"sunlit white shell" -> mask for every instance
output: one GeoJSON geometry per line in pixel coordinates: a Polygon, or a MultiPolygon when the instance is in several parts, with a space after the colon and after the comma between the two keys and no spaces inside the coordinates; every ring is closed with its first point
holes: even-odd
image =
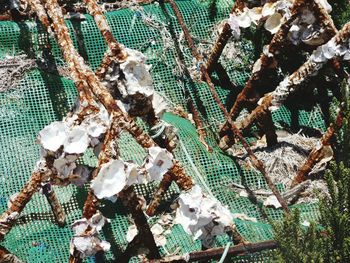
{"type": "Polygon", "coordinates": [[[264,26],[266,30],[268,30],[270,33],[275,34],[278,30],[280,27],[282,23],[282,15],[278,13],[274,13],[276,14],[271,15],[266,21],[264,26]]]}
{"type": "Polygon", "coordinates": [[[173,166],[173,155],[165,149],[163,149],[157,146],[153,146],[148,149],[149,154],[144,165],[145,168],[148,172],[152,180],[160,181],[165,173],[173,166]]]}
{"type": "Polygon", "coordinates": [[[76,126],[71,129],[69,133],[64,142],[64,151],[68,153],[74,153],[79,154],[85,152],[89,145],[90,140],[86,131],[86,130],[78,126],[76,126]]]}
{"type": "Polygon", "coordinates": [[[63,122],[59,121],[55,121],[50,124],[44,128],[44,129],[39,132],[39,141],[44,148],[50,151],[57,151],[63,144],[66,139],[67,135],[66,129],[67,129],[66,125],[63,122]]]}
{"type": "Polygon", "coordinates": [[[105,198],[109,198],[119,193],[123,189],[126,184],[127,177],[124,166],[124,162],[121,160],[112,160],[107,163],[103,164],[96,178],[92,181],[91,186],[92,190],[93,190],[95,195],[100,199],[105,198]]]}

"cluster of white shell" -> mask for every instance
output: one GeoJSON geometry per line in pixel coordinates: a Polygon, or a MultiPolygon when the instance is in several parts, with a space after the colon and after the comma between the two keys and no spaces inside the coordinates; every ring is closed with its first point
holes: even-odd
{"type": "MultiPolygon", "coordinates": [[[[249,28],[252,24],[257,25],[264,23],[264,28],[274,35],[283,23],[291,16],[290,8],[293,4],[293,0],[281,0],[273,3],[269,2],[265,3],[262,7],[246,8],[241,12],[237,14],[231,14],[227,22],[230,26],[232,30],[232,33],[235,38],[239,38],[240,34],[240,28],[249,28]]],[[[312,25],[314,21],[310,16],[309,12],[305,12],[300,19],[297,20],[291,30],[289,36],[294,43],[297,43],[301,41],[308,41],[315,30],[312,25]]],[[[320,0],[319,3],[329,12],[331,11],[331,7],[326,0],[320,0]]]]}
{"type": "MultiPolygon", "coordinates": [[[[317,74],[318,70],[331,59],[336,58],[340,58],[344,60],[350,60],[350,41],[347,41],[337,44],[335,36],[332,39],[323,45],[319,46],[311,55],[308,60],[314,69],[314,74],[317,74]]],[[[275,110],[279,108],[287,98],[291,92],[294,92],[294,86],[298,85],[302,79],[298,78],[291,80],[291,77],[286,77],[277,87],[272,94],[273,96],[272,105],[269,110],[275,110]]]]}
{"type": "Polygon", "coordinates": [[[79,113],[86,105],[77,105],[78,110],[74,112],[71,116],[67,117],[62,121],[55,121],[45,127],[39,132],[38,141],[42,146],[40,163],[49,156],[53,156],[55,159],[51,168],[58,177],[64,179],[69,179],[70,182],[78,186],[82,186],[88,178],[89,174],[88,168],[82,165],[77,165],[76,161],[89,147],[93,148],[96,155],[98,155],[102,144],[103,136],[110,124],[110,120],[109,115],[106,110],[102,105],[98,105],[99,111],[96,113],[86,115],[83,120],[79,120],[79,113]]]}
{"type": "Polygon", "coordinates": [[[93,190],[95,195],[100,199],[108,199],[115,202],[118,194],[125,186],[136,184],[144,184],[153,181],[161,181],[164,175],[169,169],[173,167],[173,155],[165,149],[155,146],[148,149],[148,154],[143,164],[140,166],[132,162],[123,161],[122,159],[112,160],[102,165],[98,174],[92,182],[91,187],[93,190]]]}
{"type": "Polygon", "coordinates": [[[146,65],[146,57],[140,52],[136,50],[125,48],[127,55],[127,57],[123,63],[113,63],[107,70],[104,81],[102,82],[114,95],[117,91],[118,104],[124,111],[133,115],[143,116],[153,110],[157,118],[161,118],[167,107],[167,105],[163,98],[154,90],[153,81],[150,72],[151,65],[146,65]]]}
{"type": "Polygon", "coordinates": [[[195,185],[192,189],[186,192],[182,192],[179,197],[179,206],[176,211],[175,224],[181,224],[187,234],[192,235],[194,239],[200,239],[205,247],[211,247],[216,236],[223,234],[233,225],[233,216],[228,208],[224,207],[219,201],[212,197],[206,196],[198,185],[195,185]]]}
{"type": "Polygon", "coordinates": [[[74,233],[74,235],[71,241],[70,249],[70,253],[73,254],[74,250],[75,249],[80,252],[83,258],[95,255],[98,251],[108,251],[110,248],[110,243],[106,241],[102,241],[98,236],[98,232],[101,230],[104,225],[108,220],[99,213],[97,213],[88,220],[85,218],[76,221],[72,224],[72,228],[74,233]]]}

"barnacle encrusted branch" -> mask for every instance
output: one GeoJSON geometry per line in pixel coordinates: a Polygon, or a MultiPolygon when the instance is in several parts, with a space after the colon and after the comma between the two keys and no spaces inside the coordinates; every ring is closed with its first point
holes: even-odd
{"type": "Polygon", "coordinates": [[[50,183],[45,183],[47,184],[42,185],[42,193],[44,194],[48,201],[55,216],[56,222],[57,220],[58,225],[63,226],[66,222],[65,218],[65,214],[61,204],[60,203],[56,194],[50,183]]]}
{"type": "Polygon", "coordinates": [[[243,122],[238,125],[243,130],[256,120],[260,118],[264,111],[269,110],[277,110],[286,100],[290,94],[297,92],[302,83],[312,76],[316,75],[323,66],[330,60],[334,58],[339,58],[345,60],[350,60],[350,53],[348,43],[350,36],[350,23],[347,23],[334,37],[325,44],[317,48],[306,62],[296,71],[281,82],[273,92],[266,95],[260,100],[259,106],[248,115],[243,122]]]}
{"type": "MultiPolygon", "coordinates": [[[[236,119],[243,107],[249,109],[255,106],[260,97],[259,92],[255,90],[256,85],[258,84],[261,78],[266,72],[267,69],[274,68],[278,65],[275,57],[286,44],[292,42],[297,45],[300,41],[300,31],[303,30],[307,33],[303,28],[304,24],[309,25],[305,28],[312,32],[313,28],[313,24],[318,24],[321,28],[322,34],[309,39],[303,39],[303,42],[310,45],[318,45],[326,42],[337,33],[336,29],[332,20],[325,9],[323,7],[318,1],[310,1],[312,0],[302,1],[296,0],[291,8],[291,15],[281,26],[277,32],[273,37],[270,43],[253,66],[253,71],[251,76],[243,89],[237,97],[235,102],[230,111],[231,119],[236,119]],[[294,30],[291,29],[299,30],[295,37],[294,34],[294,30]],[[315,14],[310,13],[311,11],[315,14]]],[[[223,149],[231,147],[234,142],[227,134],[229,129],[227,120],[223,125],[220,131],[220,136],[223,137],[220,144],[223,149]]],[[[266,116],[267,112],[261,112],[260,116],[266,116]]]]}
{"type": "Polygon", "coordinates": [[[7,263],[25,263],[22,261],[10,252],[5,248],[1,246],[0,247],[0,262],[7,263]]]}
{"type": "Polygon", "coordinates": [[[2,239],[11,229],[19,215],[23,210],[26,205],[30,200],[33,195],[37,192],[45,175],[39,171],[34,171],[29,180],[19,193],[13,201],[12,199],[11,205],[8,210],[1,215],[0,220],[0,239],[2,239]]]}
{"type": "MultiPolygon", "coordinates": [[[[152,138],[148,135],[124,112],[119,107],[111,95],[100,82],[92,71],[84,62],[75,50],[69,35],[68,30],[61,16],[61,12],[60,8],[55,0],[48,0],[45,6],[49,15],[53,22],[53,26],[56,37],[62,49],[65,60],[73,62],[68,65],[71,70],[73,79],[77,84],[81,83],[81,79],[87,80],[83,84],[83,91],[91,92],[104,106],[112,118],[112,124],[117,124],[116,128],[126,130],[131,133],[142,147],[148,148],[151,155],[151,151],[159,152],[159,154],[167,155],[165,150],[159,150],[152,138]]],[[[97,231],[87,232],[92,227],[93,223],[92,219],[96,214],[97,198],[112,197],[113,193],[108,190],[107,192],[100,188],[103,183],[103,177],[113,175],[108,173],[108,169],[116,168],[114,169],[120,169],[120,174],[122,179],[125,174],[122,170],[126,164],[121,160],[110,160],[112,156],[108,155],[110,144],[115,137],[114,128],[112,125],[105,138],[104,147],[100,156],[98,168],[94,171],[94,179],[92,185],[93,192],[90,191],[85,205],[83,214],[85,218],[83,224],[87,226],[86,230],[82,232],[78,231],[72,241],[71,262],[78,261],[83,257],[100,250],[108,249],[108,246],[97,238],[97,231]],[[88,238],[97,242],[96,246],[83,249],[80,242],[81,238],[88,238]],[[83,233],[90,233],[88,237],[83,233]]],[[[166,161],[167,168],[160,168],[169,170],[175,174],[175,178],[181,189],[186,189],[187,185],[192,185],[191,179],[185,175],[182,167],[175,161],[170,159],[166,161]]],[[[162,167],[165,161],[157,160],[158,152],[153,159],[148,159],[148,163],[145,164],[145,169],[149,171],[151,178],[156,175],[152,175],[157,166],[162,167]]],[[[121,189],[115,192],[116,195],[125,185],[125,183],[120,185],[121,189]]],[[[114,155],[114,159],[119,155],[114,155]]],[[[140,209],[139,214],[143,213],[140,209]]]]}
{"type": "MultiPolygon", "coordinates": [[[[240,141],[247,152],[252,162],[254,167],[263,175],[268,185],[278,200],[284,210],[288,213],[289,209],[286,203],[273,183],[267,174],[263,164],[254,154],[249,145],[244,138],[241,132],[237,129],[232,120],[228,112],[219,97],[208,73],[205,64],[201,63],[200,70],[203,78],[207,83],[214,98],[214,99],[222,111],[229,122],[231,129],[233,133],[240,141]]],[[[184,33],[185,38],[191,48],[192,54],[197,60],[197,62],[201,62],[202,58],[198,52],[194,44],[191,36],[184,22],[181,14],[178,9],[176,3],[172,0],[168,0],[178,21],[184,33]]]]}
{"type": "Polygon", "coordinates": [[[102,11],[100,6],[97,4],[95,0],[83,0],[86,5],[89,12],[93,17],[106,42],[109,48],[112,53],[112,56],[116,56],[116,57],[120,62],[124,61],[127,56],[127,54],[123,46],[118,43],[113,36],[109,27],[106,19],[102,11]]]}
{"type": "MultiPolygon", "coordinates": [[[[300,167],[297,173],[292,182],[292,187],[306,180],[308,175],[316,164],[322,159],[326,157],[327,152],[332,151],[331,144],[331,140],[336,132],[340,129],[343,123],[343,112],[342,107],[340,107],[336,118],[335,123],[331,123],[322,137],[317,147],[312,150],[304,164],[300,167]]],[[[331,158],[334,155],[327,156],[331,158]]]]}
{"type": "MultiPolygon", "coordinates": [[[[206,64],[209,75],[212,72],[214,67],[217,63],[228,41],[232,35],[232,31],[231,27],[229,23],[225,23],[219,36],[213,47],[209,58],[206,64]]],[[[231,14],[234,14],[243,10],[245,6],[245,1],[241,0],[236,0],[232,9],[231,14]]]]}

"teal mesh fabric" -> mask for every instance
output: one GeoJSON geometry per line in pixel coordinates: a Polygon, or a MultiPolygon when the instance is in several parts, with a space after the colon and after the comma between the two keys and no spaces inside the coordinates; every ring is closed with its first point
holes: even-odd
{"type": "MultiPolygon", "coordinates": [[[[208,139],[213,147],[213,152],[209,154],[198,139],[197,132],[191,122],[171,113],[165,115],[163,119],[177,128],[180,141],[175,153],[188,174],[206,191],[211,193],[234,213],[241,213],[256,219],[257,222],[235,219],[238,231],[248,242],[256,242],[273,238],[272,230],[262,210],[262,204],[256,204],[235,192],[232,187],[232,183],[242,184],[242,179],[250,187],[262,186],[267,189],[267,185],[261,175],[239,166],[235,160],[220,150],[215,141],[215,131],[224,119],[206,84],[196,82],[194,86],[187,80],[178,76],[176,72],[175,52],[173,47],[165,48],[160,31],[145,24],[138,10],[125,9],[106,13],[108,22],[116,39],[127,47],[142,51],[148,57],[156,90],[166,98],[171,106],[181,106],[186,110],[186,101],[183,90],[187,88],[197,106],[200,101],[206,110],[202,114],[209,133],[208,139]]],[[[0,161],[0,213],[6,210],[9,197],[20,190],[28,179],[39,156],[39,147],[35,143],[38,132],[52,121],[61,120],[75,100],[76,90],[72,81],[54,72],[48,73],[44,70],[37,68],[27,73],[18,85],[9,91],[0,93],[0,143],[2,147],[0,161]]],[[[71,186],[55,189],[67,215],[67,226],[57,227],[46,198],[37,192],[24,210],[16,225],[8,234],[1,244],[27,262],[67,262],[69,255],[69,243],[73,233],[68,225],[80,218],[88,186],[81,188],[71,186]]],[[[45,55],[44,45],[49,38],[53,57],[50,63],[59,67],[65,65],[56,42],[46,34],[41,26],[35,21],[20,22],[0,22],[0,58],[23,53],[41,58],[45,55]]],[[[228,16],[232,3],[228,1],[219,1],[215,17],[211,17],[206,5],[195,0],[185,0],[176,2],[195,40],[211,40],[214,25],[228,16]]],[[[91,16],[85,15],[86,19],[81,21],[66,21],[71,33],[75,46],[94,70],[98,67],[105,53],[106,45],[91,16]]],[[[112,221],[103,229],[101,237],[112,244],[112,250],[105,255],[106,261],[117,259],[127,245],[126,234],[130,221],[130,217],[120,203],[104,202],[101,211],[112,221]]],[[[250,66],[254,60],[252,46],[249,40],[242,40],[241,47],[245,61],[238,66],[236,61],[226,61],[228,73],[232,81],[237,84],[237,90],[216,86],[221,100],[229,107],[249,76],[250,66]]],[[[299,127],[306,126],[325,130],[325,123],[317,105],[311,111],[301,110],[296,112],[284,107],[272,115],[277,128],[291,125],[292,117],[297,119],[299,127]]],[[[201,244],[186,234],[181,226],[175,225],[167,238],[167,245],[161,250],[163,255],[175,253],[180,254],[201,249],[201,244]]],[[[130,135],[123,133],[120,140],[121,157],[141,163],[146,154],[130,135]]],[[[166,24],[164,13],[157,4],[144,6],[145,15],[166,24]]],[[[302,218],[308,220],[317,220],[317,204],[296,205],[301,211],[302,218]]],[[[233,259],[238,262],[261,262],[268,257],[268,252],[233,259]]],[[[138,187],[137,192],[149,198],[156,185],[151,184],[146,187],[138,187]]],[[[278,220],[282,215],[281,209],[264,209],[270,218],[278,220]]],[[[91,153],[83,157],[83,162],[90,165],[96,165],[96,159],[91,153]]],[[[167,194],[166,199],[173,199],[179,191],[174,185],[167,194]]],[[[224,246],[228,241],[228,237],[219,237],[216,242],[216,246],[224,246]]],[[[187,66],[193,66],[188,48],[184,48],[187,66]]],[[[180,28],[174,19],[175,29],[179,36],[180,28]]],[[[94,262],[95,258],[88,258],[86,262],[94,262]]]]}

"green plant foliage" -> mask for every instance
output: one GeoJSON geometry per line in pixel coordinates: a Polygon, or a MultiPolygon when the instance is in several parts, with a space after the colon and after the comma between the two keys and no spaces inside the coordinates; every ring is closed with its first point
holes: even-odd
{"type": "Polygon", "coordinates": [[[334,0],[329,2],[332,6],[332,10],[331,14],[334,22],[337,28],[339,29],[346,23],[350,21],[350,8],[349,1],[347,0],[334,0]]]}
{"type": "Polygon", "coordinates": [[[350,117],[349,96],[347,91],[348,85],[344,82],[343,89],[344,103],[343,107],[344,115],[343,126],[337,135],[337,141],[335,149],[337,158],[330,165],[324,176],[327,184],[328,192],[328,196],[321,199],[320,208],[319,227],[315,228],[315,223],[311,223],[310,227],[306,228],[301,225],[301,219],[298,212],[294,212],[292,215],[286,216],[281,224],[274,224],[275,237],[281,247],[276,252],[274,258],[275,262],[283,262],[287,263],[296,262],[323,262],[328,263],[339,262],[350,263],[350,159],[350,144],[349,135],[350,129],[349,125],[350,117]]]}
{"type": "Polygon", "coordinates": [[[299,211],[295,210],[293,213],[285,217],[282,223],[272,224],[275,232],[276,241],[278,241],[280,247],[275,253],[273,261],[275,262],[294,263],[298,262],[302,263],[317,262],[323,262],[321,253],[319,253],[319,249],[322,245],[322,238],[320,232],[316,231],[316,227],[314,223],[311,223],[310,227],[306,228],[301,225],[301,220],[299,211]]]}
{"type": "Polygon", "coordinates": [[[274,259],[275,262],[282,262],[287,263],[298,262],[302,263],[311,262],[323,262],[327,263],[340,262],[350,262],[350,215],[349,211],[350,207],[350,168],[346,167],[342,162],[339,163],[333,162],[327,171],[325,177],[328,187],[329,197],[324,198],[320,204],[320,225],[317,229],[315,223],[311,223],[309,227],[302,226],[300,216],[298,211],[294,211],[291,215],[286,216],[281,224],[274,224],[275,238],[279,242],[280,248],[276,252],[274,259]]]}

